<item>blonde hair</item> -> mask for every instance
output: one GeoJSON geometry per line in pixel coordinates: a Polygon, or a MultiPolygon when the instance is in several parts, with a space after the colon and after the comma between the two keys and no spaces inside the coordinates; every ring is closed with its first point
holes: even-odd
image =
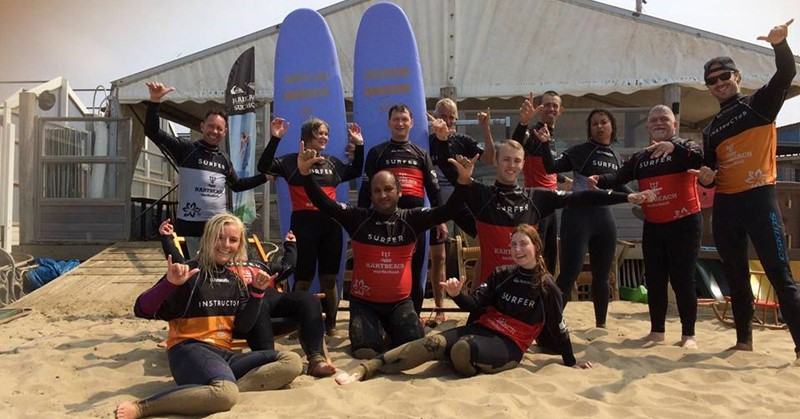
{"type": "Polygon", "coordinates": [[[208,273],[215,271],[217,266],[214,256],[214,248],[224,226],[227,225],[233,225],[239,229],[239,247],[231,259],[231,263],[240,269],[245,261],[247,260],[245,232],[245,228],[241,220],[232,214],[227,212],[223,212],[214,216],[206,222],[203,234],[200,241],[200,247],[196,259],[201,270],[208,273]]]}

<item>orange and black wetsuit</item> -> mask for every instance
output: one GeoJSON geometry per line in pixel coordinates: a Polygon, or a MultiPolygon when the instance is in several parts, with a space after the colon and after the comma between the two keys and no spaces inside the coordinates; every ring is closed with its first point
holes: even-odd
{"type": "Polygon", "coordinates": [[[748,236],[757,253],[766,274],[776,291],[782,312],[795,344],[795,351],[800,350],[800,292],[790,272],[782,218],[777,205],[775,185],[776,179],[776,157],[777,139],[775,119],[782,106],[787,92],[796,73],[794,58],[786,40],[773,46],[775,52],[776,72],[767,84],[749,96],[737,95],[720,103],[720,111],[703,131],[705,165],[717,170],[712,226],[714,238],[731,290],[732,307],[737,331],[737,343],[752,343],[753,296],[749,281],[748,248],[748,236]]]}

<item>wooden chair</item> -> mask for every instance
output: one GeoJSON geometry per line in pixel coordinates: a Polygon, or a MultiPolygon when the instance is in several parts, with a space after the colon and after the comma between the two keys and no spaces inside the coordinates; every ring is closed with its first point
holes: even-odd
{"type": "MultiPolygon", "coordinates": [[[[629,250],[635,247],[635,243],[630,242],[618,239],[616,245],[614,258],[610,269],[609,278],[610,295],[613,300],[619,300],[619,295],[618,276],[626,255],[629,250]]],[[[571,298],[572,301],[591,300],[591,292],[592,276],[588,252],[584,257],[584,265],[582,271],[579,275],[573,288],[571,298]]]]}
{"type": "Polygon", "coordinates": [[[254,247],[257,253],[263,262],[269,262],[274,255],[280,250],[279,246],[271,242],[262,242],[256,234],[251,234],[247,239],[248,244],[254,247]]]}
{"type": "Polygon", "coordinates": [[[459,278],[466,278],[464,289],[472,290],[473,286],[476,281],[475,277],[477,273],[476,271],[476,267],[480,258],[480,247],[474,243],[470,243],[466,240],[470,240],[456,234],[455,239],[455,248],[459,278]]]}
{"type": "MultiPolygon", "coordinates": [[[[765,273],[759,260],[749,260],[750,272],[750,283],[754,298],[754,313],[753,320],[760,326],[772,329],[784,329],[788,326],[780,320],[778,311],[780,307],[775,291],[765,273]],[[768,321],[768,314],[772,314],[772,321],[768,321]]],[[[728,312],[731,306],[731,301],[730,296],[726,296],[724,305],[719,316],[720,320],[729,325],[734,325],[732,317],[728,317],[728,312]]]]}

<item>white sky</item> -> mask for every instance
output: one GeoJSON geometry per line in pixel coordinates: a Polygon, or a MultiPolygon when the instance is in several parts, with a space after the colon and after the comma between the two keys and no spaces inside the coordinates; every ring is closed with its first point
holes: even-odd
{"type": "MultiPolygon", "coordinates": [[[[17,81],[45,81],[58,76],[66,77],[74,89],[92,89],[99,85],[109,86],[111,81],[130,75],[280,23],[289,12],[300,7],[318,9],[337,2],[330,0],[140,0],[128,1],[73,0],[65,1],[35,0],[0,0],[0,82],[17,81]],[[235,19],[235,24],[222,21],[229,18],[235,19]]],[[[645,14],[757,44],[756,36],[768,34],[769,29],[794,17],[799,19],[789,29],[789,43],[795,55],[800,55],[800,2],[796,0],[648,0],[643,9],[645,14]]],[[[800,98],[788,100],[778,118],[778,126],[800,121],[800,98]]],[[[14,84],[0,83],[0,101],[21,87],[32,87],[38,84],[14,84]]],[[[601,0],[605,3],[632,10],[636,0],[601,0]]],[[[92,106],[92,93],[85,93],[80,95],[86,106],[92,106]]]]}

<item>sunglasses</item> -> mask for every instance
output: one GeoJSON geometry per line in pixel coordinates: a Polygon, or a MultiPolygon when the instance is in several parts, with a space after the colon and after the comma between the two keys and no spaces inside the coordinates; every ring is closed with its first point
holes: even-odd
{"type": "Polygon", "coordinates": [[[732,78],[733,72],[731,71],[727,71],[716,76],[705,79],[705,84],[708,86],[712,86],[716,84],[718,80],[721,81],[726,81],[732,78]]]}

